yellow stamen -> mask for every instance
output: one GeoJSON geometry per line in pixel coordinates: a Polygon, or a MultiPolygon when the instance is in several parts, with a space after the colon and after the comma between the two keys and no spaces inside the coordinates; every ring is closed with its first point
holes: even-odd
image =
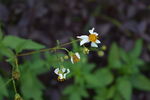
{"type": "Polygon", "coordinates": [[[57,80],[61,82],[65,81],[64,77],[63,80],[62,78],[61,80],[59,75],[57,79],[57,80]]]}
{"type": "Polygon", "coordinates": [[[94,34],[90,34],[89,37],[89,41],[93,42],[97,42],[96,41],[98,37],[94,34]]]}

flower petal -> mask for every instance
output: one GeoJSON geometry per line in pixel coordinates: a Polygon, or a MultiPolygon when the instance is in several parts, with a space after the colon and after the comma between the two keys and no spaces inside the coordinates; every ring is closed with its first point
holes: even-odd
{"type": "Polygon", "coordinates": [[[98,36],[98,33],[96,32],[91,33],[94,34],[97,36],[98,36]]]}
{"type": "Polygon", "coordinates": [[[61,69],[63,73],[66,71],[66,68],[63,68],[61,69]]]}
{"type": "Polygon", "coordinates": [[[59,74],[59,79],[63,79],[64,78],[63,74],[59,74]]]}
{"type": "Polygon", "coordinates": [[[80,56],[78,52],[76,52],[75,54],[80,60],[80,56]]]}
{"type": "Polygon", "coordinates": [[[66,74],[70,73],[70,69],[67,69],[67,73],[66,74]]]}
{"type": "Polygon", "coordinates": [[[68,68],[66,74],[65,72],[63,76],[66,80],[66,75],[70,73],[70,68],[69,70],[68,68]]]}
{"type": "Polygon", "coordinates": [[[95,28],[91,28],[93,29],[89,30],[89,33],[92,34],[93,33],[95,28]]]}
{"type": "Polygon", "coordinates": [[[82,36],[77,36],[77,38],[83,39],[87,39],[89,37],[86,35],[80,35],[82,36]]]}
{"type": "Polygon", "coordinates": [[[56,68],[54,71],[58,76],[59,69],[60,68],[56,68]]]}
{"type": "Polygon", "coordinates": [[[96,44],[97,42],[98,44],[102,42],[98,41],[100,40],[96,40],[96,44]]]}
{"type": "Polygon", "coordinates": [[[83,39],[80,43],[80,47],[81,46],[84,44],[89,42],[89,41],[88,37],[87,39],[83,39]]]}
{"type": "Polygon", "coordinates": [[[91,47],[98,47],[98,45],[96,43],[92,42],[91,45],[91,47]]]}
{"type": "Polygon", "coordinates": [[[74,65],[74,62],[72,56],[71,57],[71,61],[74,65]]]}

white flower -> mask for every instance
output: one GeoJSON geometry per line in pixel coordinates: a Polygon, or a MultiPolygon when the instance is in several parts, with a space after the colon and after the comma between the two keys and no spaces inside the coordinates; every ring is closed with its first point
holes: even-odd
{"type": "Polygon", "coordinates": [[[54,70],[54,74],[55,72],[58,76],[58,81],[64,81],[66,79],[66,75],[70,73],[70,70],[65,68],[60,68],[62,69],[57,68],[54,70]]]}
{"type": "Polygon", "coordinates": [[[73,64],[79,62],[80,60],[80,56],[78,52],[71,54],[71,61],[73,64]]]}
{"type": "Polygon", "coordinates": [[[88,35],[77,36],[77,38],[82,39],[80,43],[80,46],[86,43],[92,42],[91,43],[91,47],[98,47],[97,43],[98,44],[101,43],[98,39],[98,33],[96,32],[94,32],[94,28],[90,29],[92,30],[89,30],[90,35],[86,36],[88,35]]]}

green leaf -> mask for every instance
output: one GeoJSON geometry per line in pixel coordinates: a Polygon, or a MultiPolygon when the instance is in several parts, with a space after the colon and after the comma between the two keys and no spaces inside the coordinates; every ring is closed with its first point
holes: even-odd
{"type": "Polygon", "coordinates": [[[121,65],[120,58],[119,52],[120,54],[119,49],[117,46],[117,44],[113,43],[110,49],[108,59],[109,67],[113,68],[117,69],[115,68],[120,68],[121,65]]]}
{"type": "Polygon", "coordinates": [[[9,58],[14,58],[15,56],[13,52],[13,51],[8,48],[1,45],[0,48],[0,55],[5,56],[9,58]]]}
{"type": "Polygon", "coordinates": [[[109,100],[113,98],[115,94],[116,88],[115,86],[112,86],[108,89],[107,94],[107,99],[109,100]]]}
{"type": "Polygon", "coordinates": [[[26,73],[22,73],[21,82],[21,90],[24,97],[24,98],[30,100],[28,99],[39,100],[43,100],[42,97],[42,91],[44,88],[44,86],[42,84],[36,77],[32,71],[26,71],[26,73]]]}
{"type": "Polygon", "coordinates": [[[134,47],[130,53],[131,55],[131,57],[136,58],[140,56],[142,49],[143,42],[140,38],[139,40],[137,40],[134,47]]]}
{"type": "MultiPolygon", "coordinates": [[[[97,88],[97,87],[102,86],[100,84],[101,81],[99,80],[99,77],[96,76],[91,74],[86,74],[85,79],[90,88],[91,87],[91,88],[97,88]]],[[[103,85],[103,84],[102,85],[103,85]]]]}
{"type": "MultiPolygon", "coordinates": [[[[105,68],[101,69],[100,69],[96,71],[94,76],[93,77],[93,78],[96,77],[97,77],[97,78],[98,84],[97,82],[98,86],[99,87],[103,87],[108,85],[112,83],[114,78],[113,75],[109,69],[105,68]]],[[[91,78],[91,83],[93,79],[92,79],[92,77],[91,78]]],[[[89,78],[89,80],[90,80],[90,79],[89,78]]]]}
{"type": "Polygon", "coordinates": [[[8,96],[8,92],[6,87],[5,84],[6,84],[1,76],[0,77],[0,99],[2,100],[3,96],[8,96]]]}
{"type": "Polygon", "coordinates": [[[107,96],[108,90],[107,88],[96,88],[99,89],[95,92],[97,92],[97,94],[94,98],[94,100],[107,100],[107,96]]]}
{"type": "Polygon", "coordinates": [[[132,90],[132,86],[129,80],[126,79],[121,77],[121,79],[120,77],[117,81],[117,88],[119,92],[124,99],[125,100],[131,100],[132,90]]]}
{"type": "Polygon", "coordinates": [[[69,100],[81,100],[83,96],[84,97],[88,97],[88,94],[85,88],[80,86],[76,86],[76,84],[69,86],[66,88],[65,89],[63,92],[63,94],[68,95],[69,100]]]}
{"type": "Polygon", "coordinates": [[[14,36],[6,36],[3,41],[3,44],[8,47],[10,47],[10,48],[15,50],[17,53],[21,52],[21,51],[26,49],[27,50],[36,50],[44,48],[45,46],[42,45],[31,40],[28,40],[14,36]]]}
{"type": "Polygon", "coordinates": [[[133,76],[131,79],[132,84],[134,88],[141,90],[148,91],[150,91],[150,79],[141,74],[140,74],[133,76]]]}
{"type": "Polygon", "coordinates": [[[120,49],[120,55],[121,59],[125,62],[123,63],[129,63],[129,57],[127,52],[125,52],[121,47],[120,49]]]}
{"type": "Polygon", "coordinates": [[[123,99],[120,95],[119,93],[115,95],[113,99],[114,100],[123,100],[123,99]]]}

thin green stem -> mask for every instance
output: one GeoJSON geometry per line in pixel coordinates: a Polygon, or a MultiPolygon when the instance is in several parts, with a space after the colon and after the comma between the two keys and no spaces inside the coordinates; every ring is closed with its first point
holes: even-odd
{"type": "Polygon", "coordinates": [[[15,80],[14,79],[12,80],[15,93],[17,93],[16,84],[15,85],[15,80]]]}
{"type": "MultiPolygon", "coordinates": [[[[42,52],[51,51],[59,49],[58,46],[55,46],[55,47],[44,49],[42,49],[37,51],[33,51],[25,53],[19,54],[16,56],[25,56],[33,54],[42,52]]],[[[59,46],[61,47],[71,44],[76,41],[80,41],[79,40],[78,38],[77,40],[75,40],[71,42],[66,43],[59,46]]]]}
{"type": "Polygon", "coordinates": [[[65,48],[58,48],[64,50],[69,54],[69,50],[65,48]]]}
{"type": "Polygon", "coordinates": [[[15,57],[15,61],[17,72],[19,69],[19,68],[17,56],[15,57]]]}

